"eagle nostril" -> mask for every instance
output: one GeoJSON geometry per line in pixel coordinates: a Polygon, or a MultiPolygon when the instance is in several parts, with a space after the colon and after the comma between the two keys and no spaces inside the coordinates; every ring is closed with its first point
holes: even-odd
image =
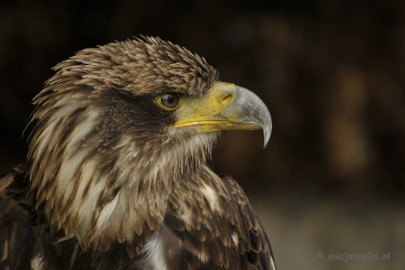
{"type": "Polygon", "coordinates": [[[232,93],[225,93],[222,97],[221,103],[224,104],[226,104],[230,102],[233,98],[233,97],[232,93]]]}

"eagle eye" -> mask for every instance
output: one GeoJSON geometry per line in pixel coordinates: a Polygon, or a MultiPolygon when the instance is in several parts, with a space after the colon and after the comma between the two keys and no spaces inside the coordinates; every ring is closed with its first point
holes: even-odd
{"type": "Polygon", "coordinates": [[[165,93],[158,97],[157,102],[160,107],[166,110],[173,110],[177,108],[179,104],[179,95],[175,93],[171,92],[167,93],[165,93]]]}

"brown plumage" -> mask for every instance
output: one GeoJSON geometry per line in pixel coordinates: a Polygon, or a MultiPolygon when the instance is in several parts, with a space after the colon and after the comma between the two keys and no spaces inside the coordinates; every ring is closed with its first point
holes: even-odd
{"type": "Polygon", "coordinates": [[[153,37],[113,43],[95,48],[83,50],[55,67],[56,73],[46,83],[45,87],[34,99],[35,108],[26,129],[29,146],[26,165],[17,167],[0,180],[0,269],[250,269],[275,269],[270,246],[265,233],[246,196],[237,183],[229,177],[219,177],[207,165],[220,130],[263,128],[266,143],[271,131],[271,120],[267,109],[257,96],[245,89],[234,85],[218,82],[218,73],[202,58],[177,45],[153,37]]]}

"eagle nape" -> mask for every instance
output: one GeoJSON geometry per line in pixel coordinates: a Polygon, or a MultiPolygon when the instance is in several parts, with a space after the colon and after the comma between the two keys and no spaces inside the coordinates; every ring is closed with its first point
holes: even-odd
{"type": "Polygon", "coordinates": [[[276,269],[269,241],[261,223],[239,184],[229,176],[219,177],[209,166],[213,149],[221,131],[228,130],[263,130],[265,147],[268,143],[272,126],[270,114],[264,102],[252,92],[234,84],[221,82],[217,71],[203,58],[178,45],[152,37],[117,42],[82,50],[54,67],[55,73],[33,100],[34,109],[24,133],[29,141],[26,164],[15,167],[0,182],[0,269],[134,269],[138,270],[209,269],[276,269]]]}

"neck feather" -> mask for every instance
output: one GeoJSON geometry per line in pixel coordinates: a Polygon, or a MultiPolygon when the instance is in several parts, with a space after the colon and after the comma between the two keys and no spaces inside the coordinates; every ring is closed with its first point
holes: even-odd
{"type": "Polygon", "coordinates": [[[162,224],[167,208],[167,201],[177,182],[197,179],[194,175],[208,160],[217,137],[217,134],[203,134],[184,138],[180,141],[175,135],[161,142],[153,141],[138,144],[133,135],[123,134],[116,138],[116,143],[108,149],[102,148],[103,142],[97,128],[100,123],[100,112],[90,106],[84,109],[76,102],[70,110],[76,111],[81,117],[69,118],[63,108],[57,114],[41,119],[41,110],[37,111],[36,117],[41,121],[33,124],[36,131],[30,137],[28,172],[31,182],[31,188],[36,197],[36,206],[41,209],[52,228],[63,230],[66,237],[76,237],[84,247],[106,249],[118,241],[132,243],[139,240],[140,234],[144,237],[159,229],[162,224]],[[65,129],[64,125],[74,128],[65,129]]]}

